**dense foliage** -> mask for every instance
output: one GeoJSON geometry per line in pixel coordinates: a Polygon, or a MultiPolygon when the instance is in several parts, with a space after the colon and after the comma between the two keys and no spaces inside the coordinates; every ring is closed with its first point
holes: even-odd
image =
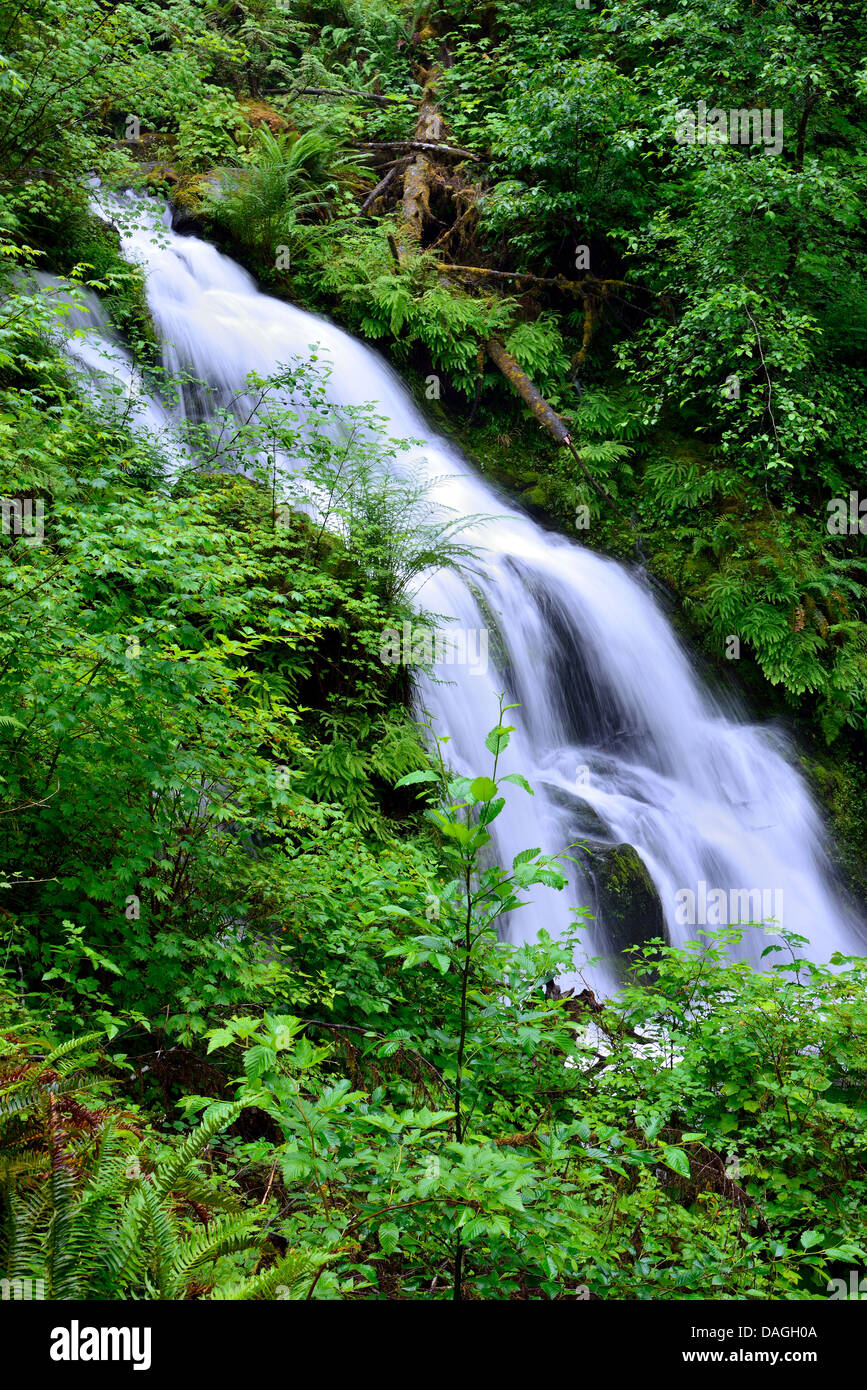
{"type": "Polygon", "coordinates": [[[155,188],[244,259],[270,290],[328,310],[387,350],[488,466],[569,527],[586,510],[591,544],[641,556],[681,599],[681,614],[719,664],[737,636],[754,698],[786,709],[812,741],[810,761],[846,848],[864,837],[867,785],[857,739],[867,713],[863,527],[829,528],[829,504],[864,485],[864,19],[854,1],[628,0],[581,9],[568,0],[425,8],[392,0],[173,0],[111,5],[75,0],[0,0],[0,493],[46,511],[43,541],[3,531],[0,562],[0,1278],[43,1280],[48,1298],[826,1299],[829,1280],[867,1262],[865,961],[808,964],[798,937],[769,937],[764,971],[731,962],[726,931],[678,951],[662,942],[635,953],[627,985],[608,1003],[558,991],[574,942],[505,945],[497,926],[541,885],[562,885],[570,864],[530,848],[502,867],[484,853],[504,798],[533,795],[523,778],[498,776],[498,760],[521,713],[495,709],[475,779],[451,776],[444,730],[415,726],[406,673],[379,660],[382,630],[409,617],[414,579],[428,566],[471,563],[453,519],[427,510],[422,486],[383,480],[380,466],[402,449],[363,412],[333,412],[312,363],[236,387],[259,400],[257,420],[186,428],[173,456],[195,461],[172,478],[166,444],[136,429],[134,403],[122,393],[96,393],[65,360],[60,333],[72,287],[95,289],[148,381],[166,392],[206,388],[161,377],[141,277],[88,206],[86,180],[155,188]],[[370,202],[395,157],[405,169],[423,91],[436,96],[452,173],[432,179],[424,235],[412,246],[395,180],[370,202]],[[698,105],[782,111],[783,145],[677,142],[678,112],[698,105]],[[580,459],[547,443],[484,354],[496,336],[568,423],[580,459]],[[330,501],[326,525],[311,522],[301,490],[279,515],[267,465],[278,441],[330,501]],[[287,387],[306,394],[307,429],[280,403],[287,387]],[[37,289],[38,269],[66,278],[37,289]]]}

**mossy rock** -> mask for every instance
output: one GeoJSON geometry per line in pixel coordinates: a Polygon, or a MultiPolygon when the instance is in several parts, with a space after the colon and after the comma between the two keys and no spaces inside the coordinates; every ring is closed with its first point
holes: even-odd
{"type": "Polygon", "coordinates": [[[260,98],[244,97],[240,99],[239,104],[248,123],[257,129],[265,126],[275,135],[295,128],[292,122],[286,114],[276,110],[273,106],[260,98]]]}
{"type": "Polygon", "coordinates": [[[801,762],[813,790],[830,822],[831,834],[829,849],[831,859],[850,893],[862,900],[867,893],[867,863],[863,850],[867,835],[867,780],[860,762],[853,757],[847,758],[842,748],[837,761],[825,750],[818,756],[802,755],[801,762]]]}
{"type": "Polygon", "coordinates": [[[53,198],[40,213],[38,222],[30,231],[44,257],[40,268],[68,277],[77,265],[85,264],[89,280],[109,282],[110,288],[100,290],[101,302],[115,328],[127,341],[134,344],[140,357],[155,365],[160,357],[158,340],[147,303],[144,274],[140,267],[132,264],[122,255],[119,232],[99,218],[88,206],[85,190],[76,190],[72,194],[56,189],[53,198]]]}
{"type": "Polygon", "coordinates": [[[606,934],[613,954],[621,954],[627,947],[646,944],[653,939],[667,938],[662,905],[648,870],[633,846],[627,842],[611,847],[596,843],[585,848],[582,861],[596,889],[597,918],[606,934]]]}

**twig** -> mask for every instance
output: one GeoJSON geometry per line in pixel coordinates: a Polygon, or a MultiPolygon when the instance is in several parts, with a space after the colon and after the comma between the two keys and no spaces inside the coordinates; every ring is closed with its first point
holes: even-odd
{"type": "Polygon", "coordinates": [[[567,437],[564,442],[587,480],[607,501],[618,515],[632,525],[632,521],[621,510],[608,492],[592,475],[582,461],[570,437],[567,437]]]}
{"type": "Polygon", "coordinates": [[[758,327],[749,308],[745,307],[747,314],[755,330],[763,369],[766,377],[768,391],[767,400],[767,410],[770,418],[778,453],[780,452],[779,438],[771,405],[772,395],[772,385],[763,351],[761,339],[758,327]]]}
{"type": "Polygon", "coordinates": [[[277,1165],[276,1159],[272,1166],[271,1172],[266,1190],[261,1202],[260,1205],[264,1206],[267,1200],[271,1190],[276,1173],[277,1165]]]}

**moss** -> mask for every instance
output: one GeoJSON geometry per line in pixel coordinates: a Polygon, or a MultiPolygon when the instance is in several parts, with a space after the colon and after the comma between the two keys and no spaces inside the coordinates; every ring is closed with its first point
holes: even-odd
{"type": "Polygon", "coordinates": [[[110,288],[101,294],[102,301],[114,325],[134,348],[155,360],[158,355],[158,341],[147,303],[144,276],[140,269],[124,259],[120,252],[119,240],[113,231],[93,216],[90,220],[91,231],[79,243],[77,249],[82,258],[92,266],[92,278],[109,282],[110,288]]]}
{"type": "Polygon", "coordinates": [[[604,925],[614,951],[621,953],[631,946],[643,944],[666,935],[662,905],[648,870],[632,845],[623,843],[614,847],[596,844],[583,846],[583,862],[592,880],[596,896],[598,914],[604,925]]]}
{"type": "Polygon", "coordinates": [[[863,849],[867,841],[867,775],[862,764],[853,757],[834,757],[826,756],[803,756],[801,761],[815,795],[827,814],[833,835],[832,851],[838,869],[854,892],[867,899],[867,862],[863,849]]]}
{"type": "Polygon", "coordinates": [[[274,135],[293,128],[292,123],[285,114],[278,111],[271,105],[263,100],[251,97],[240,99],[239,104],[248,123],[255,128],[266,126],[274,135]]]}
{"type": "Polygon", "coordinates": [[[140,356],[152,361],[158,358],[158,342],[146,300],[144,275],[139,267],[132,265],[121,255],[119,235],[89,209],[84,191],[78,191],[71,195],[66,191],[57,190],[55,196],[25,221],[24,230],[27,239],[44,253],[40,267],[68,277],[76,267],[85,266],[83,273],[87,280],[108,282],[108,289],[100,291],[101,299],[112,322],[140,356]]]}
{"type": "Polygon", "coordinates": [[[189,175],[178,175],[173,169],[168,176],[171,183],[171,191],[170,195],[172,204],[186,214],[195,217],[203,214],[203,205],[205,196],[210,186],[208,174],[200,173],[189,175]]]}

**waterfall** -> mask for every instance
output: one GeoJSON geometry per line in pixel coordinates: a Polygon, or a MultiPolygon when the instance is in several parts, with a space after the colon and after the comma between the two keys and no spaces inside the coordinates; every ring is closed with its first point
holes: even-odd
{"type": "MultiPolygon", "coordinates": [[[[393,437],[424,439],[411,460],[431,480],[432,494],[461,516],[494,516],[487,525],[473,523],[467,537],[482,548],[481,571],[469,582],[452,570],[429,575],[417,598],[426,610],[453,618],[452,632],[468,645],[464,661],[439,661],[436,681],[421,675],[416,700],[450,739],[447,756],[457,772],[488,772],[483,739],[496,720],[498,691],[521,706],[511,717],[517,728],[500,770],[523,773],[535,790],[532,797],[514,786],[496,826],[496,854],[505,866],[528,845],[554,853],[586,837],[604,845],[633,845],[656,887],[671,942],[692,938],[702,923],[773,919],[809,938],[814,956],[827,960],[834,950],[858,950],[859,926],[836,892],[822,823],[781,732],[749,723],[733,701],[725,702],[706,691],[642,574],[542,528],[481,478],[453,444],[433,431],[398,376],[379,354],[326,320],[262,293],[243,269],[200,238],[172,234],[165,215],[155,236],[152,214],[121,223],[124,253],[146,268],[148,301],[169,371],[187,370],[222,393],[236,392],[251,371],[267,376],[317,345],[334,366],[327,389],[332,400],[356,406],[371,401],[393,437]],[[728,913],[732,903],[751,904],[746,916],[728,913]]],[[[557,937],[571,924],[574,909],[596,904],[595,880],[576,849],[567,890],[535,889],[532,904],[513,914],[507,929],[512,940],[532,939],[542,926],[557,937]]],[[[616,978],[606,920],[600,916],[584,932],[586,954],[603,960],[583,978],[607,991],[616,978]]],[[[749,927],[742,950],[755,962],[768,941],[760,929],[749,927]]],[[[106,368],[122,378],[129,366],[117,344],[106,368]]],[[[146,424],[164,424],[163,407],[152,401],[146,424]]],[[[84,338],[106,329],[98,314],[84,338]]],[[[72,350],[92,364],[79,338],[72,350]]]]}

